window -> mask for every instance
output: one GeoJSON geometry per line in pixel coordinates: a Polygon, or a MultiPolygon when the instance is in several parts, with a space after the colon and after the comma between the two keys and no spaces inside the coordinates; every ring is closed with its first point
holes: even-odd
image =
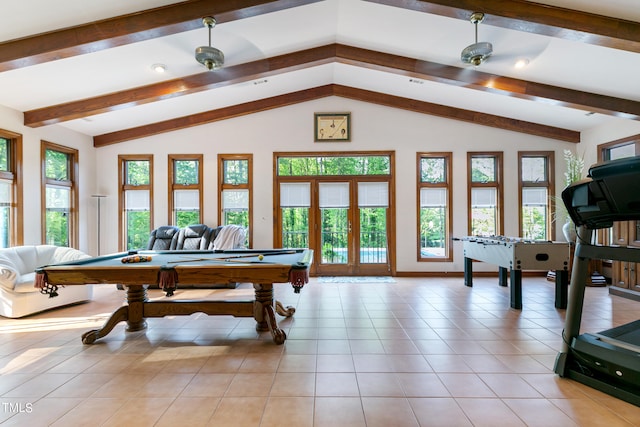
{"type": "Polygon", "coordinates": [[[77,247],[78,243],[78,193],[76,181],[78,174],[78,154],[77,150],[42,141],[41,146],[42,172],[42,206],[44,206],[44,217],[42,223],[42,229],[43,243],[51,245],[77,247]]]}
{"type": "Polygon", "coordinates": [[[218,203],[219,209],[219,221],[220,225],[234,224],[243,226],[248,229],[247,238],[247,245],[251,245],[252,235],[250,226],[252,223],[252,199],[251,195],[252,187],[252,154],[242,154],[234,155],[228,154],[222,155],[218,155],[219,173],[219,199],[218,203]]]}
{"type": "Polygon", "coordinates": [[[468,225],[469,235],[484,236],[501,235],[503,227],[503,210],[502,206],[503,178],[502,166],[503,152],[490,152],[486,153],[468,152],[468,176],[469,182],[468,187],[469,219],[468,225]]]}
{"type": "Polygon", "coordinates": [[[203,173],[202,168],[202,155],[169,155],[168,165],[169,189],[168,199],[169,203],[169,216],[171,223],[181,228],[191,224],[197,224],[202,223],[202,199],[203,195],[202,180],[203,173]]]}
{"type": "MultiPolygon", "coordinates": [[[[596,233],[596,243],[608,246],[614,244],[618,245],[622,242],[626,243],[630,241],[636,242],[640,240],[640,221],[629,222],[624,221],[614,223],[614,227],[607,229],[599,229],[596,233]],[[631,227],[629,231],[624,229],[631,227]]],[[[640,135],[634,135],[625,138],[598,145],[598,160],[601,161],[615,160],[640,155],[640,135]]]]}
{"type": "Polygon", "coordinates": [[[153,200],[153,155],[119,155],[119,204],[120,218],[119,222],[120,228],[120,247],[124,250],[129,250],[145,248],[148,241],[150,232],[153,227],[153,209],[151,201],[153,200]]]}
{"type": "Polygon", "coordinates": [[[451,214],[452,210],[450,197],[452,185],[451,180],[452,175],[451,164],[452,153],[417,153],[418,167],[418,233],[419,237],[418,250],[418,261],[436,261],[451,260],[450,241],[452,231],[451,226],[451,214]]]}
{"type": "Polygon", "coordinates": [[[551,226],[551,220],[552,216],[550,200],[550,195],[555,194],[554,185],[554,152],[518,152],[519,170],[519,204],[521,208],[519,212],[520,236],[527,239],[540,240],[551,240],[555,233],[551,226]]]}
{"type": "Polygon", "coordinates": [[[0,129],[0,247],[4,248],[23,244],[23,225],[22,182],[22,136],[18,134],[0,129]]]}

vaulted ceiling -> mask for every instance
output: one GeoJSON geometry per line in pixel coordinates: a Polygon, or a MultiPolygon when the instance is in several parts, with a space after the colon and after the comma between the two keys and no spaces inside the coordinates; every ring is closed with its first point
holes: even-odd
{"type": "Polygon", "coordinates": [[[635,0],[559,0],[536,3],[519,0],[329,0],[321,1],[197,0],[182,2],[150,0],[117,3],[110,0],[35,0],[10,3],[0,33],[0,104],[24,113],[24,124],[32,128],[57,124],[91,136],[97,147],[315,99],[337,96],[577,143],[582,131],[617,120],[640,120],[640,11],[635,0]],[[478,40],[492,42],[494,54],[477,68],[460,62],[461,49],[474,42],[475,30],[469,19],[473,11],[483,12],[486,18],[478,26],[478,40]],[[225,53],[225,65],[218,71],[208,71],[194,59],[194,48],[208,44],[208,30],[202,25],[203,16],[214,16],[218,24],[211,30],[212,45],[225,53]],[[151,65],[164,63],[167,72],[158,75],[151,65]],[[528,66],[518,69],[513,67],[517,59],[528,59],[528,66]]]}

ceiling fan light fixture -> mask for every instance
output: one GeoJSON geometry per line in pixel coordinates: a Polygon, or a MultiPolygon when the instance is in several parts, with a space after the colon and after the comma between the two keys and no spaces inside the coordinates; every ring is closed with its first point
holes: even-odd
{"type": "Polygon", "coordinates": [[[492,44],[488,42],[478,42],[478,24],[484,20],[484,13],[478,12],[473,12],[470,18],[470,22],[475,25],[475,43],[468,46],[461,52],[461,59],[463,63],[471,64],[477,67],[490,57],[493,52],[492,44]]]}
{"type": "Polygon", "coordinates": [[[493,51],[492,44],[488,42],[479,42],[468,46],[463,50],[461,54],[461,58],[462,62],[476,66],[478,66],[491,56],[493,51]]]}
{"type": "Polygon", "coordinates": [[[202,19],[203,25],[209,29],[209,45],[197,47],[195,51],[195,57],[197,61],[203,65],[209,70],[216,70],[222,67],[224,63],[224,53],[218,49],[211,46],[211,30],[216,24],[215,18],[209,16],[202,19]]]}

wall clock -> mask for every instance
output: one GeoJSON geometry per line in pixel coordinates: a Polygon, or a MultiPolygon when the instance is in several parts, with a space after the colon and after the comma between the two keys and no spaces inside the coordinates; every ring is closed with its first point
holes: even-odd
{"type": "Polygon", "coordinates": [[[328,142],[332,141],[339,142],[347,142],[351,140],[350,117],[350,113],[315,113],[314,140],[317,142],[328,142]]]}

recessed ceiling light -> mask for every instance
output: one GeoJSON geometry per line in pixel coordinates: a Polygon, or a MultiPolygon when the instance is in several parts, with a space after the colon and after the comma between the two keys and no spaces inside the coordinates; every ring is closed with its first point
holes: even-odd
{"type": "Polygon", "coordinates": [[[525,58],[521,58],[516,61],[514,65],[515,68],[520,69],[526,67],[529,63],[530,62],[529,59],[525,58]]]}
{"type": "Polygon", "coordinates": [[[158,64],[154,64],[151,66],[152,70],[153,70],[158,73],[162,73],[166,72],[167,68],[167,66],[166,65],[157,63],[158,64]]]}

